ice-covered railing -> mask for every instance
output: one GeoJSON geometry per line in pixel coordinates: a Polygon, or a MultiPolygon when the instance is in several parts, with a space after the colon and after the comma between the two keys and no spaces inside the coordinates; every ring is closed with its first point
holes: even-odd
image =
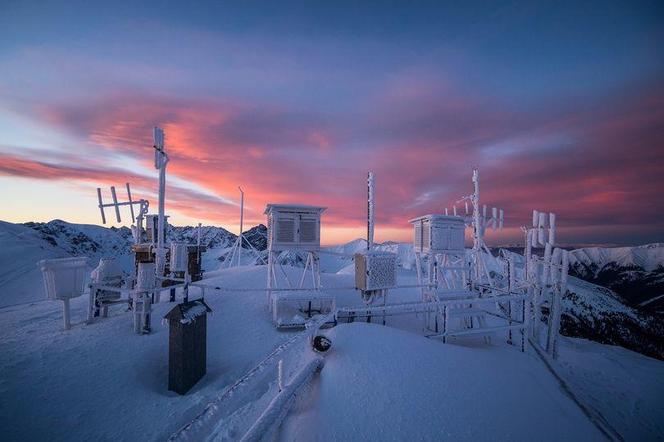
{"type": "MultiPolygon", "coordinates": [[[[312,333],[316,333],[322,323],[326,321],[328,317],[319,317],[309,322],[306,330],[292,336],[277,347],[262,360],[226,389],[214,400],[207,405],[200,414],[170,436],[169,441],[238,440],[244,436],[269,408],[271,403],[280,393],[278,378],[279,368],[279,361],[282,361],[283,379],[291,379],[307,367],[317,356],[311,349],[310,341],[312,337],[312,333]]],[[[301,380],[294,379],[298,385],[301,380]]]]}
{"type": "MultiPolygon", "coordinates": [[[[320,357],[315,357],[308,362],[292,376],[291,380],[285,385],[281,385],[281,378],[279,378],[278,392],[259,417],[240,440],[243,442],[251,442],[264,440],[270,436],[274,436],[293,402],[297,393],[310,382],[314,375],[324,367],[324,359],[320,357]]],[[[279,367],[283,366],[280,361],[279,367]]]]}

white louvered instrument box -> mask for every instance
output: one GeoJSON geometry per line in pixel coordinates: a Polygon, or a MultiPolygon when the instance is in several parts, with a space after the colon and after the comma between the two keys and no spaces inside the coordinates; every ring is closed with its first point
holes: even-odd
{"type": "Polygon", "coordinates": [[[321,214],[327,208],[323,207],[285,204],[268,204],[264,212],[267,216],[268,230],[268,248],[274,251],[287,250],[299,250],[316,251],[320,249],[320,238],[321,214]]]}
{"type": "Polygon", "coordinates": [[[455,252],[464,250],[464,241],[465,223],[463,217],[433,214],[427,215],[410,220],[414,228],[413,245],[416,252],[426,253],[431,252],[455,252]]]}

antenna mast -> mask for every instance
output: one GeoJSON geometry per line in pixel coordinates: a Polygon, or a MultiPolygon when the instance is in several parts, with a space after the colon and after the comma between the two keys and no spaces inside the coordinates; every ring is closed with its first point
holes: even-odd
{"type": "Polygon", "coordinates": [[[240,211],[240,229],[239,236],[238,261],[238,265],[241,265],[241,258],[243,231],[243,219],[244,197],[244,193],[240,185],[238,188],[241,194],[240,211]]]}
{"type": "Polygon", "coordinates": [[[371,250],[373,245],[374,240],[375,208],[375,181],[374,172],[368,172],[368,177],[367,181],[368,185],[368,199],[367,238],[367,250],[371,250]]]}
{"type": "Polygon", "coordinates": [[[232,267],[235,260],[236,252],[237,250],[237,262],[236,266],[241,266],[241,260],[243,244],[247,244],[250,250],[249,251],[255,255],[261,262],[266,263],[259,253],[255,248],[243,234],[243,223],[244,201],[244,192],[240,185],[238,188],[241,194],[240,205],[240,231],[235,242],[229,252],[224,255],[224,260],[222,266],[225,265],[229,268],[232,267]]]}
{"type": "Polygon", "coordinates": [[[169,158],[164,149],[164,131],[158,127],[154,127],[153,131],[153,135],[155,154],[155,167],[159,172],[159,190],[158,213],[158,224],[157,241],[156,264],[158,275],[163,275],[165,269],[164,230],[165,201],[166,169],[169,158]]]}

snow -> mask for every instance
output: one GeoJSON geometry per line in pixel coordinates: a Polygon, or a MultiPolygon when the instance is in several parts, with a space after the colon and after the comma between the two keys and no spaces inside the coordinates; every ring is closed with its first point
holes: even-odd
{"type": "Polygon", "coordinates": [[[338,440],[402,440],[405,436],[413,440],[533,440],[602,440],[601,435],[570,399],[561,394],[557,383],[535,356],[518,352],[511,348],[471,348],[454,345],[446,345],[397,329],[370,324],[355,323],[337,326],[328,333],[334,345],[325,357],[325,365],[318,379],[292,412],[283,426],[281,440],[289,441],[338,440]]]}
{"type": "MultiPolygon", "coordinates": [[[[120,305],[111,307],[108,318],[100,318],[86,326],[87,295],[71,301],[72,331],[62,331],[60,302],[46,302],[40,273],[35,263],[41,259],[71,256],[71,251],[49,243],[30,227],[0,222],[0,293],[0,378],[0,420],[4,440],[164,440],[206,410],[203,428],[221,440],[238,440],[262,412],[276,392],[276,362],[283,357],[288,375],[311,357],[299,331],[278,331],[274,327],[264,291],[247,291],[265,287],[265,266],[249,266],[205,273],[205,284],[230,288],[223,292],[208,290],[205,298],[214,313],[208,317],[207,373],[185,397],[167,391],[168,327],[160,320],[174,305],[168,302],[154,305],[151,335],[134,335],[131,315],[120,305]],[[249,372],[242,384],[236,381],[249,372]]],[[[496,339],[489,346],[480,339],[459,340],[447,345],[421,336],[421,321],[413,316],[389,319],[389,327],[358,323],[341,325],[326,332],[334,342],[321,372],[298,398],[277,436],[283,440],[418,440],[462,439],[529,440],[535,439],[598,440],[602,438],[532,352],[524,354],[496,339]]],[[[561,340],[560,370],[579,395],[609,421],[626,440],[664,439],[664,363],[626,350],[577,339],[561,340]]],[[[354,286],[352,258],[330,254],[328,273],[322,273],[322,286],[327,289],[354,286]]],[[[399,284],[414,284],[409,245],[387,243],[379,246],[400,256],[399,284]]],[[[570,279],[582,299],[606,310],[621,308],[611,296],[597,302],[597,286],[570,279]]],[[[329,290],[340,307],[361,305],[362,301],[356,290],[329,290]]],[[[389,303],[420,299],[416,289],[390,290],[389,303]]],[[[343,254],[364,246],[360,242],[329,251],[343,254]]],[[[198,296],[197,288],[190,289],[191,300],[198,296]]],[[[302,270],[286,267],[289,274],[302,270]]],[[[216,260],[204,255],[210,266],[216,260]]]]}
{"type": "Polygon", "coordinates": [[[207,313],[207,309],[205,305],[198,304],[186,310],[183,314],[184,318],[179,321],[183,324],[188,324],[193,322],[199,317],[207,313]]]}
{"type": "MultiPolygon", "coordinates": [[[[208,318],[207,373],[185,398],[167,390],[168,356],[168,327],[159,321],[174,305],[169,303],[156,304],[153,311],[153,334],[137,335],[133,333],[131,315],[120,306],[112,308],[108,319],[99,319],[91,325],[82,324],[87,306],[85,296],[72,301],[72,331],[61,331],[61,306],[59,302],[44,302],[0,309],[0,395],[1,423],[6,440],[135,440],[139,434],[142,440],[163,440],[194,416],[226,387],[250,368],[263,356],[291,335],[287,332],[276,332],[271,322],[263,293],[248,296],[246,291],[222,295],[209,295],[206,299],[215,313],[208,318]]],[[[264,266],[224,271],[224,282],[231,286],[263,286],[265,278],[264,266]]]]}
{"type": "Polygon", "coordinates": [[[664,362],[656,360],[617,346],[604,345],[581,339],[563,338],[559,358],[562,373],[583,399],[601,413],[625,439],[637,441],[656,440],[664,438],[664,367],[664,362]]]}

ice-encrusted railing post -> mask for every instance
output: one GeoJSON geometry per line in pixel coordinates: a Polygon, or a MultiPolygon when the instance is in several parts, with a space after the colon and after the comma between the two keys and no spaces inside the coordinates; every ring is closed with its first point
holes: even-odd
{"type": "Polygon", "coordinates": [[[277,377],[278,384],[278,388],[279,392],[283,391],[284,387],[283,378],[283,359],[278,360],[278,379],[277,377]]]}
{"type": "Polygon", "coordinates": [[[530,333],[533,344],[542,350],[552,358],[556,359],[558,355],[558,342],[562,309],[562,299],[567,291],[567,282],[569,267],[569,253],[561,248],[556,247],[556,215],[552,213],[541,212],[533,209],[532,228],[524,227],[526,243],[524,254],[525,261],[524,270],[524,281],[528,288],[528,293],[532,295],[530,316],[532,320],[530,333]],[[541,335],[542,324],[540,318],[543,304],[548,301],[547,335],[544,339],[541,335]],[[544,255],[541,259],[531,250],[537,247],[544,247],[544,255]]]}
{"type": "Polygon", "coordinates": [[[549,317],[549,325],[547,345],[546,349],[548,354],[555,360],[558,356],[558,344],[560,329],[562,303],[562,299],[565,295],[567,291],[567,286],[569,266],[569,252],[565,250],[555,249],[560,252],[556,257],[559,261],[559,271],[555,272],[559,274],[559,279],[554,290],[552,292],[552,296],[549,317]]]}

